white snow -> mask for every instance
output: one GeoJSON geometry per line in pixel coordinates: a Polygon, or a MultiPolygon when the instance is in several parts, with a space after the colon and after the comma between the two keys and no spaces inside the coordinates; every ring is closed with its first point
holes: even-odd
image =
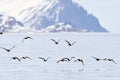
{"type": "Polygon", "coordinates": [[[99,33],[54,33],[32,33],[34,34],[21,33],[17,34],[13,33],[5,33],[2,35],[0,35],[0,47],[10,48],[14,45],[16,46],[12,51],[8,53],[4,49],[0,48],[0,80],[50,80],[119,80],[120,78],[120,48],[120,34],[99,33]],[[72,57],[72,56],[83,59],[85,63],[85,66],[81,66],[83,65],[79,62],[75,63],[73,61],[69,63],[65,62],[61,63],[63,62],[57,64],[56,62],[60,59],[64,57],[72,57]],[[20,62],[13,60],[9,61],[12,56],[22,57],[23,56],[28,56],[32,58],[34,59],[32,60],[23,60],[20,62]],[[96,62],[91,56],[97,57],[100,58],[113,58],[117,63],[118,64],[111,63],[113,62],[102,61],[96,62]],[[68,40],[71,42],[78,41],[72,47],[68,46],[66,42],[63,40],[68,40]],[[24,36],[30,36],[34,39],[32,40],[25,40],[23,44],[21,42],[24,36]],[[46,58],[48,57],[51,56],[51,58],[46,63],[39,59],[38,58],[38,57],[42,57],[46,58]],[[50,39],[61,40],[59,44],[55,45],[50,39]]]}

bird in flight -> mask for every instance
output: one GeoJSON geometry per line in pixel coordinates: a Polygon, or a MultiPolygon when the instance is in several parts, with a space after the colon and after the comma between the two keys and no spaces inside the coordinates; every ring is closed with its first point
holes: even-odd
{"type": "Polygon", "coordinates": [[[75,41],[71,43],[69,41],[65,40],[68,44],[70,46],[72,46],[77,42],[75,41]]]}
{"type": "Polygon", "coordinates": [[[84,67],[84,61],[81,59],[77,59],[73,62],[77,62],[77,61],[81,62],[84,67]]]}
{"type": "Polygon", "coordinates": [[[57,45],[58,44],[60,40],[57,41],[53,39],[50,39],[57,45]]]}
{"type": "Polygon", "coordinates": [[[14,48],[16,47],[14,45],[13,47],[8,49],[9,48],[0,47],[3,49],[7,51],[8,52],[9,52],[14,48]]]}
{"type": "Polygon", "coordinates": [[[21,57],[20,60],[25,59],[31,59],[31,60],[33,59],[27,56],[23,56],[25,57],[21,57]]]}
{"type": "Polygon", "coordinates": [[[37,58],[41,59],[45,62],[47,62],[50,57],[46,58],[46,59],[42,57],[39,57],[37,58]]]}
{"type": "Polygon", "coordinates": [[[94,57],[91,58],[93,58],[97,61],[103,60],[102,59],[94,57]]]}
{"type": "Polygon", "coordinates": [[[112,59],[108,59],[108,61],[112,61],[113,63],[118,64],[112,59]]]}
{"type": "Polygon", "coordinates": [[[23,44],[24,40],[30,39],[34,39],[32,37],[28,36],[23,38],[22,42],[23,44]]]}
{"type": "Polygon", "coordinates": [[[65,62],[69,62],[74,58],[76,57],[72,57],[70,58],[65,57],[57,61],[57,63],[67,61],[65,62]]]}
{"type": "Polygon", "coordinates": [[[107,61],[111,61],[116,64],[117,64],[113,59],[109,59],[105,58],[102,60],[107,61]]]}
{"type": "Polygon", "coordinates": [[[15,60],[21,61],[20,58],[16,57],[12,57],[10,60],[11,62],[12,59],[15,60]]]}

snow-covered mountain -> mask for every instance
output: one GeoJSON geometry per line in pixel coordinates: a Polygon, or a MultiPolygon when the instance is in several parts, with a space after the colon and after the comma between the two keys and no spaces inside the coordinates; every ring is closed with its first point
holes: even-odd
{"type": "MultiPolygon", "coordinates": [[[[44,29],[44,30],[49,28],[51,28],[47,26],[51,26],[56,24],[57,23],[69,23],[75,26],[71,26],[74,27],[74,28],[79,30],[79,29],[95,32],[107,32],[107,30],[101,26],[97,18],[91,14],[88,14],[86,10],[81,6],[75,3],[71,0],[39,0],[42,2],[36,5],[34,5],[21,11],[18,16],[22,18],[22,20],[25,25],[29,25],[30,27],[30,28],[39,30],[44,29]]],[[[52,32],[55,31],[56,33],[56,30],[52,30],[52,32]]],[[[55,26],[53,27],[56,28],[55,26]]]]}
{"type": "Polygon", "coordinates": [[[24,26],[21,22],[16,20],[14,17],[0,14],[0,31],[4,31],[3,30],[8,32],[9,30],[9,32],[12,31],[13,32],[17,32],[21,30],[24,30],[24,26]]]}
{"type": "Polygon", "coordinates": [[[42,32],[89,32],[87,30],[79,29],[74,28],[73,25],[72,25],[68,23],[56,23],[55,25],[49,26],[48,27],[41,30],[39,31],[42,32]]]}
{"type": "MultiPolygon", "coordinates": [[[[15,20],[16,23],[16,19],[19,20],[17,23],[20,22],[20,23],[22,22],[23,23],[25,28],[35,30],[43,31],[43,32],[62,32],[62,30],[64,31],[77,31],[84,32],[82,31],[95,32],[107,32],[107,30],[102,26],[100,24],[98,20],[94,15],[90,14],[88,14],[86,10],[81,6],[71,0],[30,0],[32,1],[26,0],[2,0],[0,3],[0,13],[10,15],[10,17],[13,16],[12,18],[14,18],[11,20],[15,20]],[[60,23],[65,24],[69,24],[72,28],[69,30],[67,30],[65,25],[61,25],[61,30],[56,30],[59,28],[55,26],[60,23]],[[65,29],[63,29],[63,26],[64,26],[65,29]],[[51,31],[51,27],[52,27],[52,31],[51,31]],[[54,29],[53,27],[51,26],[54,26],[54,29]]],[[[18,28],[17,27],[13,26],[15,27],[11,29],[11,26],[9,26],[10,29],[8,30],[13,30],[14,32],[14,28],[18,28]]],[[[23,27],[19,27],[19,28],[23,28],[23,27]]],[[[3,21],[7,21],[7,18],[6,20],[3,21]]],[[[1,26],[3,23],[0,24],[1,26]]],[[[4,24],[7,26],[9,25],[4,24]]]]}

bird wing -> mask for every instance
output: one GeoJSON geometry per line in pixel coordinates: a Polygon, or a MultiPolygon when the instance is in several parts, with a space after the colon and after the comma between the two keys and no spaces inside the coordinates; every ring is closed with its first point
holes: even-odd
{"type": "Polygon", "coordinates": [[[24,42],[25,38],[23,38],[22,43],[24,42]]]}
{"type": "Polygon", "coordinates": [[[71,44],[69,41],[65,40],[68,44],[68,45],[72,45],[71,44]]]}
{"type": "Polygon", "coordinates": [[[92,57],[92,58],[96,59],[100,59],[101,60],[100,58],[92,57]]]}
{"type": "Polygon", "coordinates": [[[22,57],[19,59],[22,60],[24,58],[22,57]]]}
{"type": "Polygon", "coordinates": [[[51,39],[52,41],[56,43],[57,42],[53,39],[51,39]]]}
{"type": "Polygon", "coordinates": [[[52,57],[48,57],[46,60],[46,61],[50,58],[52,57]]]}
{"type": "Polygon", "coordinates": [[[41,57],[37,57],[40,59],[44,60],[45,62],[45,59],[41,57]]]}
{"type": "Polygon", "coordinates": [[[81,58],[82,65],[84,66],[84,62],[81,58]]]}
{"type": "Polygon", "coordinates": [[[15,58],[19,61],[20,61],[22,60],[17,57],[15,58]]]}
{"type": "Polygon", "coordinates": [[[31,59],[33,58],[28,57],[27,55],[25,58],[31,59]]]}
{"type": "Polygon", "coordinates": [[[10,60],[8,61],[10,61],[14,58],[10,58],[10,60]]]}
{"type": "Polygon", "coordinates": [[[58,61],[56,62],[58,63],[62,61],[68,61],[67,58],[63,58],[58,61]]]}
{"type": "Polygon", "coordinates": [[[34,38],[28,36],[27,38],[32,39],[34,38]]]}
{"type": "Polygon", "coordinates": [[[7,50],[9,50],[3,47],[1,47],[2,49],[7,50]]]}
{"type": "Polygon", "coordinates": [[[16,47],[14,45],[11,49],[10,47],[10,50],[16,47]]]}
{"type": "Polygon", "coordinates": [[[76,62],[78,60],[73,61],[76,62]]]}
{"type": "Polygon", "coordinates": [[[59,42],[61,40],[56,41],[59,42]]]}
{"type": "Polygon", "coordinates": [[[71,44],[73,45],[77,42],[76,41],[71,44]]]}
{"type": "Polygon", "coordinates": [[[116,64],[118,64],[112,59],[111,61],[116,64]]]}
{"type": "Polygon", "coordinates": [[[62,60],[60,60],[55,63],[58,63],[62,60]]]}

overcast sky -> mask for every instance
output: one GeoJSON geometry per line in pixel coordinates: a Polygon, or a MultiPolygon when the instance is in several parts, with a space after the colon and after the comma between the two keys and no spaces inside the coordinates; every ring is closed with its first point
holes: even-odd
{"type": "Polygon", "coordinates": [[[90,13],[96,16],[99,20],[101,25],[103,26],[110,31],[114,33],[120,33],[120,0],[74,0],[80,3],[78,4],[81,4],[88,12],[89,13],[90,13]]]}

